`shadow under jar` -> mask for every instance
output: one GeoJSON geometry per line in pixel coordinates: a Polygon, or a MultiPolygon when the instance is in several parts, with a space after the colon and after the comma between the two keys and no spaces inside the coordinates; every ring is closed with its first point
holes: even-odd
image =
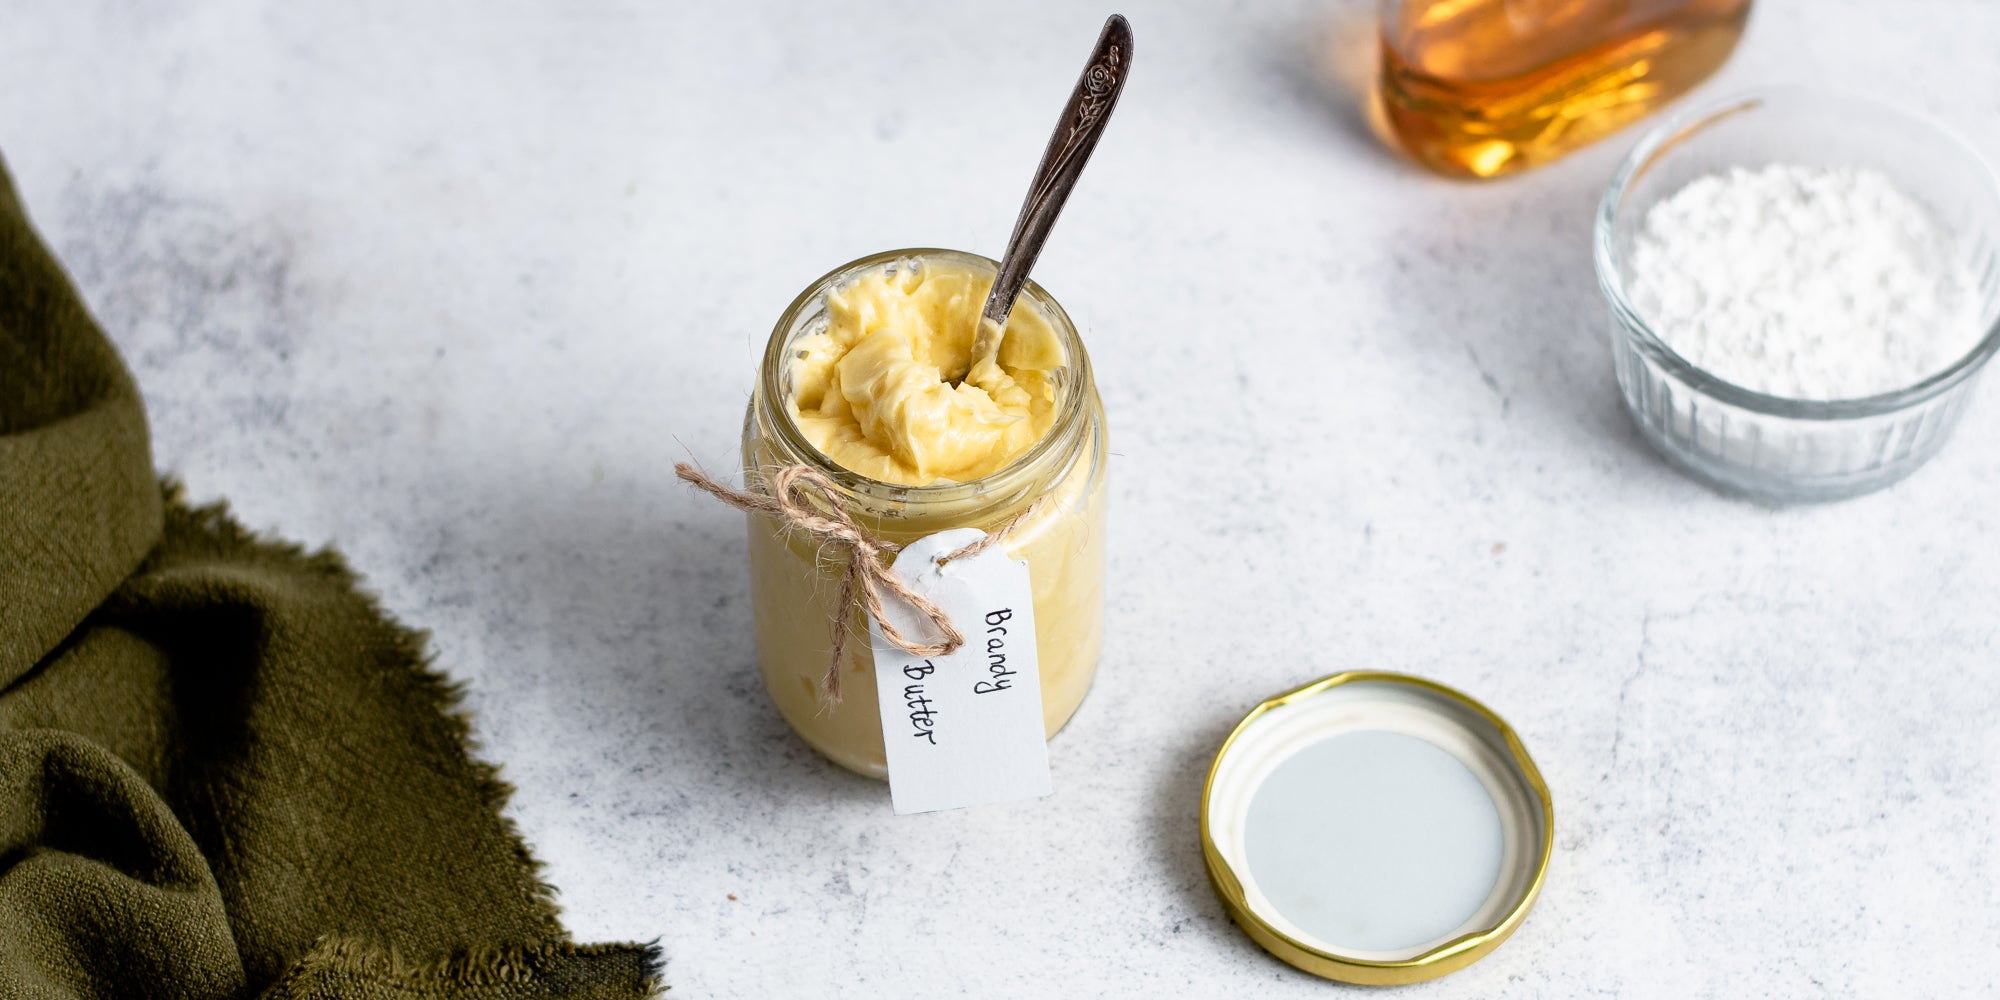
{"type": "MultiPolygon", "coordinates": [[[[795,464],[816,470],[835,482],[838,503],[861,530],[897,547],[955,527],[993,531],[1046,495],[1050,501],[1008,532],[999,547],[1010,558],[1028,563],[1034,607],[1045,732],[1052,737],[1078,708],[1094,676],[1102,644],[1106,471],[1104,416],[1084,348],[1069,317],[1044,289],[1030,281],[1015,304],[1046,320],[1062,350],[1062,364],[1051,374],[1056,396],[1053,423],[1037,442],[997,471],[970,481],[915,486],[879,481],[840,466],[809,442],[789,407],[796,343],[828,328],[828,295],[872,273],[937,266],[978,272],[989,281],[997,265],[985,257],[940,249],[910,249],[872,255],[837,268],[805,289],[779,319],[767,346],[743,430],[742,453],[747,490],[765,494],[770,471],[795,464]]],[[[837,605],[847,557],[765,515],[746,514],[756,648],[767,689],[780,714],[806,742],[839,765],[873,778],[887,777],[872,655],[863,611],[837,605]],[[843,697],[829,706],[820,688],[832,648],[831,622],[843,615],[852,633],[839,665],[843,697]]]]}

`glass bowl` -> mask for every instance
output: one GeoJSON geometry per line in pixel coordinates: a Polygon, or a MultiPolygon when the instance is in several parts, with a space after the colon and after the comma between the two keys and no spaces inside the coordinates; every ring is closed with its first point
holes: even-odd
{"type": "Polygon", "coordinates": [[[1643,139],[1618,169],[1596,215],[1594,257],[1600,286],[1609,304],[1612,354],[1624,402],[1645,437],[1672,463],[1723,490],[1777,503],[1839,499],[1878,489],[1911,473],[1943,446],[1964,411],[1982,368],[2000,345],[2000,262],[1996,262],[1996,238],[2000,238],[2000,182],[1970,146],[1922,117],[1865,99],[1800,90],[1776,90],[1737,98],[1668,121],[1643,139]],[[1697,177],[1735,167],[1755,168],[1775,163],[1868,168],[1879,172],[1929,210],[1973,275],[1982,339],[1956,362],[1912,386],[1875,396],[1830,401],[1783,398],[1751,390],[1710,374],[1678,354],[1653,331],[1627,295],[1630,255],[1648,209],[1697,177]]]}

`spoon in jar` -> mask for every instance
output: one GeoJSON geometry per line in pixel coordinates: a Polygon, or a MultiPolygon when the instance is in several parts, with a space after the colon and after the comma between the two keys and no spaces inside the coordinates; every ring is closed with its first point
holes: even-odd
{"type": "Polygon", "coordinates": [[[1069,194],[1098,141],[1129,75],[1133,49],[1130,24],[1116,13],[1108,19],[1048,143],[1019,214],[979,321],[966,373],[951,381],[955,387],[984,365],[995,364],[1010,312],[1069,194]]]}

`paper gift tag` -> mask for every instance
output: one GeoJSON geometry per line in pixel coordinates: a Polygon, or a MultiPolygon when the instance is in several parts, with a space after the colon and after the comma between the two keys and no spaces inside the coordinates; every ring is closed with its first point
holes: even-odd
{"type": "MultiPolygon", "coordinates": [[[[985,537],[979,529],[954,529],[924,537],[901,550],[891,569],[913,590],[939,605],[967,639],[964,646],[949,656],[915,657],[887,641],[872,617],[870,628],[889,780],[895,813],[908,814],[1044,796],[1052,791],[1046,747],[1031,588],[1027,563],[1010,559],[998,547],[939,566],[937,559],[985,537]]],[[[937,634],[929,619],[890,595],[884,600],[886,616],[904,636],[929,638],[937,634]]]]}

